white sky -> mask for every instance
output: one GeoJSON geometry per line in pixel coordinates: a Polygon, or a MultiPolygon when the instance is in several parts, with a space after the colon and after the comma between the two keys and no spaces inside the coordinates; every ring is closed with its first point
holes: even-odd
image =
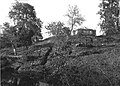
{"type": "MultiPolygon", "coordinates": [[[[98,8],[99,2],[101,0],[17,0],[19,1],[28,3],[35,7],[36,13],[37,13],[37,17],[41,19],[43,21],[44,25],[53,21],[63,21],[66,25],[68,20],[68,18],[64,16],[67,12],[69,3],[71,5],[77,5],[79,7],[80,11],[80,12],[84,17],[86,20],[83,24],[82,26],[85,26],[91,29],[95,29],[97,30],[97,34],[99,34],[99,27],[96,25],[98,24],[100,20],[99,19],[99,15],[96,15],[96,14],[99,10],[99,6],[98,8]]],[[[0,3],[0,25],[4,24],[3,23],[8,21],[9,23],[8,13],[10,10],[10,8],[15,1],[16,0],[1,0],[0,3]]],[[[44,30],[43,32],[45,32],[44,30]]]]}

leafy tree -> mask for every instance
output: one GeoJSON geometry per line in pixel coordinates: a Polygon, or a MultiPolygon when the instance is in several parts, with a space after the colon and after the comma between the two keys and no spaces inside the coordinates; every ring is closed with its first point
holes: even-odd
{"type": "Polygon", "coordinates": [[[71,27],[71,33],[73,31],[74,27],[74,26],[79,25],[80,25],[84,22],[82,21],[86,21],[85,20],[80,13],[79,9],[77,5],[73,6],[70,6],[69,4],[68,13],[66,15],[69,19],[69,21],[68,22],[71,27]]]}
{"type": "Polygon", "coordinates": [[[47,32],[51,35],[58,36],[69,36],[70,32],[69,28],[65,27],[64,28],[64,23],[63,23],[59,21],[60,22],[55,22],[49,23],[45,28],[49,31],[47,32]]]}
{"type": "Polygon", "coordinates": [[[108,35],[118,32],[119,30],[120,32],[119,23],[119,0],[102,0],[102,1],[99,6],[100,7],[100,11],[97,13],[100,14],[100,18],[101,20],[100,24],[101,30],[105,32],[107,36],[108,35]]]}
{"type": "Polygon", "coordinates": [[[27,3],[21,3],[17,1],[16,2],[12,7],[9,13],[10,20],[11,18],[14,22],[14,24],[16,27],[15,29],[17,30],[19,37],[19,38],[21,42],[22,43],[27,46],[28,45],[30,45],[32,43],[31,38],[32,37],[34,36],[32,35],[40,35],[38,36],[42,37],[41,33],[42,21],[38,18],[36,17],[36,13],[34,7],[31,5],[27,3]]]}
{"type": "Polygon", "coordinates": [[[17,54],[16,49],[19,39],[18,38],[18,34],[15,26],[9,26],[11,25],[7,22],[5,22],[4,25],[3,30],[4,28],[3,35],[1,41],[2,45],[9,45],[8,47],[12,47],[13,50],[15,55],[17,54]],[[3,43],[4,43],[5,44],[3,44],[3,43]]]}

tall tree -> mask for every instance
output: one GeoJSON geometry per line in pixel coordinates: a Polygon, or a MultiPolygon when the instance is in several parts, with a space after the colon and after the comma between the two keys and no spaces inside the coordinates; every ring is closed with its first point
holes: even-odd
{"type": "Polygon", "coordinates": [[[100,7],[100,11],[97,13],[100,14],[100,18],[101,20],[100,24],[101,30],[105,32],[107,36],[108,35],[113,34],[119,31],[120,31],[119,22],[119,8],[120,10],[119,5],[119,0],[102,0],[102,1],[99,6],[100,7]]]}
{"type": "Polygon", "coordinates": [[[77,5],[73,6],[69,5],[68,12],[66,15],[69,19],[69,21],[68,22],[71,27],[71,33],[73,31],[74,27],[74,26],[79,25],[80,25],[84,22],[82,21],[86,21],[85,20],[80,13],[79,9],[77,5]]]}
{"type": "Polygon", "coordinates": [[[34,7],[31,5],[27,3],[21,3],[17,1],[16,2],[15,4],[14,4],[9,12],[9,16],[11,20],[12,19],[14,21],[14,25],[16,26],[15,30],[16,29],[19,35],[19,37],[20,41],[26,45],[30,45],[32,43],[31,38],[32,37],[34,36],[32,35],[38,35],[42,37],[41,33],[42,21],[38,18],[36,17],[36,13],[34,7]]]}
{"type": "Polygon", "coordinates": [[[70,32],[69,28],[65,27],[64,28],[64,23],[63,23],[59,21],[58,22],[54,22],[50,23],[46,26],[44,27],[49,31],[47,32],[51,35],[58,36],[68,36],[70,32]]]}

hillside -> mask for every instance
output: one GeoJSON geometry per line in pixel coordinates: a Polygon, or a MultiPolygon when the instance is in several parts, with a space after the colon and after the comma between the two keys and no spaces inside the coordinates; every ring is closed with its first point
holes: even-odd
{"type": "MultiPolygon", "coordinates": [[[[79,38],[75,37],[71,37],[69,40],[65,40],[67,39],[62,37],[58,38],[56,38],[52,37],[54,38],[49,38],[43,41],[34,44],[27,49],[23,47],[18,48],[18,56],[13,56],[12,53],[11,49],[6,49],[0,50],[1,55],[2,75],[2,83],[12,84],[16,84],[14,83],[19,80],[19,84],[18,82],[17,85],[22,86],[29,86],[37,86],[38,83],[42,82],[47,83],[46,86],[49,84],[49,86],[120,86],[120,44],[119,39],[113,41],[109,41],[107,38],[105,41],[92,41],[91,43],[91,37],[83,37],[79,38]],[[28,79],[25,82],[24,79],[28,79]],[[29,83],[27,82],[32,81],[29,83]],[[9,81],[11,80],[12,82],[9,81]]],[[[96,37],[92,37],[93,40],[96,37]]],[[[114,37],[116,38],[117,37],[113,36],[114,37]]]]}

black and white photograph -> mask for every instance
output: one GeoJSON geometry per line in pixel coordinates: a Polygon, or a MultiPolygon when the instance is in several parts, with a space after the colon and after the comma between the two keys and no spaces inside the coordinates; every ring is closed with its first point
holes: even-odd
{"type": "Polygon", "coordinates": [[[120,86],[120,0],[0,0],[0,86],[120,86]]]}

